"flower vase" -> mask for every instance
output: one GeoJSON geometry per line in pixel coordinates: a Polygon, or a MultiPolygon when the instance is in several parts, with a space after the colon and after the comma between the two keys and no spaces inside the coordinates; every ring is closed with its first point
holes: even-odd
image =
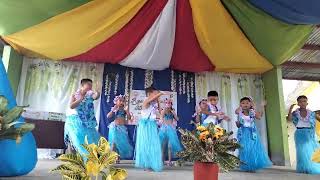
{"type": "Polygon", "coordinates": [[[209,163],[195,162],[194,165],[194,180],[218,180],[218,177],[219,169],[218,165],[213,163],[209,163]]]}

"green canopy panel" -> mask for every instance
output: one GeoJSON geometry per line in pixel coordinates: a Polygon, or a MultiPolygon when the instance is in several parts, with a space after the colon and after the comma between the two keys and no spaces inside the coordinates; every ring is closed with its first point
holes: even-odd
{"type": "Polygon", "coordinates": [[[251,42],[260,54],[270,61],[273,65],[278,65],[282,63],[291,57],[303,46],[313,29],[313,26],[307,25],[294,25],[285,23],[276,19],[275,19],[261,10],[256,8],[250,4],[247,0],[222,0],[225,6],[246,35],[251,42]]]}
{"type": "Polygon", "coordinates": [[[0,5],[0,35],[6,35],[14,33],[20,31],[29,27],[40,23],[54,16],[59,14],[70,10],[88,2],[90,0],[1,0],[0,5]]]}

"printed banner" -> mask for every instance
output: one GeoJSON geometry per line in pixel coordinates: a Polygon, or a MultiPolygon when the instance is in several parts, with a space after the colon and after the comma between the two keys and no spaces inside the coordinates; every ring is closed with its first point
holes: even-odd
{"type": "MultiPolygon", "coordinates": [[[[141,116],[142,104],[144,100],[146,97],[145,91],[143,90],[131,90],[129,104],[129,110],[132,115],[133,119],[131,122],[129,120],[129,124],[137,124],[137,123],[141,116]]],[[[173,107],[177,113],[177,92],[163,91],[169,95],[164,95],[160,97],[159,101],[160,105],[160,109],[161,108],[165,107],[165,100],[167,99],[171,99],[173,103],[173,107]]],[[[156,117],[159,118],[160,118],[160,114],[156,117]]]]}

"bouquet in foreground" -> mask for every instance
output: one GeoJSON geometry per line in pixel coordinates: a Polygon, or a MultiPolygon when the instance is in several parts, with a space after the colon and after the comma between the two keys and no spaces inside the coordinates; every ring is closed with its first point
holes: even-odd
{"type": "Polygon", "coordinates": [[[233,133],[231,132],[227,132],[223,128],[213,125],[211,122],[207,127],[203,126],[195,125],[197,126],[196,130],[192,131],[182,129],[178,129],[181,134],[181,141],[185,149],[176,155],[180,158],[179,163],[188,162],[192,162],[211,163],[219,165],[222,171],[228,171],[233,169],[239,166],[240,162],[239,158],[231,154],[237,149],[241,147],[237,140],[231,137],[233,133]]]}

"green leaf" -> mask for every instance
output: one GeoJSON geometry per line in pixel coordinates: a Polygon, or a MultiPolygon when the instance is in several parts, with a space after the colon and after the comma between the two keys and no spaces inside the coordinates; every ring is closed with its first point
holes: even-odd
{"type": "Polygon", "coordinates": [[[19,124],[24,124],[24,122],[21,122],[15,121],[8,124],[6,124],[2,127],[5,129],[8,129],[13,126],[19,124]]]}
{"type": "Polygon", "coordinates": [[[16,128],[18,129],[16,130],[22,134],[24,134],[31,131],[35,128],[35,125],[31,123],[23,123],[20,127],[16,128]]]}
{"type": "Polygon", "coordinates": [[[85,169],[84,162],[80,154],[78,153],[74,154],[64,154],[58,157],[58,159],[64,162],[68,162],[72,164],[75,164],[80,166],[84,169],[85,169]]]}
{"type": "Polygon", "coordinates": [[[21,107],[15,106],[17,107],[15,107],[10,110],[5,114],[4,113],[3,122],[6,124],[10,123],[18,119],[21,115],[23,111],[23,108],[21,107]]]}
{"type": "Polygon", "coordinates": [[[0,95],[0,116],[2,116],[6,113],[8,112],[7,105],[8,107],[8,101],[4,96],[0,95]]]}

